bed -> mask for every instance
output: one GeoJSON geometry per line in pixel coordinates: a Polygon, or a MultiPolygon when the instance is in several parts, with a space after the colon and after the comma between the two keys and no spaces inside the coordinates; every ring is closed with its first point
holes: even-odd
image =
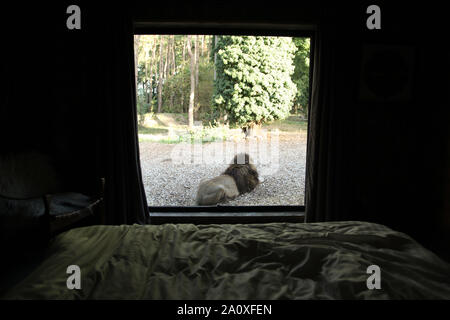
{"type": "Polygon", "coordinates": [[[103,195],[104,179],[99,179],[98,191],[93,193],[67,192],[47,193],[31,196],[25,191],[25,196],[16,192],[12,197],[8,192],[0,193],[0,251],[2,255],[0,266],[0,295],[12,285],[21,279],[39,264],[46,251],[49,241],[62,232],[78,227],[104,223],[104,206],[103,195]]]}
{"type": "Polygon", "coordinates": [[[4,299],[208,299],[414,299],[450,299],[450,265],[442,260],[408,236],[382,225],[364,222],[351,221],[347,222],[312,223],[214,224],[205,225],[183,224],[103,226],[97,225],[72,229],[56,236],[47,247],[45,254],[28,274],[0,297],[4,299]],[[80,269],[81,289],[67,289],[68,276],[67,267],[76,264],[80,269]],[[381,289],[368,289],[368,278],[372,276],[367,268],[375,264],[380,267],[381,289]]]}

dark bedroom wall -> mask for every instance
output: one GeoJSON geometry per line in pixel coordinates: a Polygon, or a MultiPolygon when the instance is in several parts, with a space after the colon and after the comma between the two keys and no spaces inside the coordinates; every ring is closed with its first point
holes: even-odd
{"type": "Polygon", "coordinates": [[[345,156],[338,174],[343,177],[338,203],[348,218],[356,220],[360,219],[381,223],[408,234],[430,249],[447,256],[450,252],[449,225],[442,222],[448,220],[449,211],[444,209],[444,203],[449,196],[445,188],[445,169],[448,165],[449,89],[449,53],[445,35],[443,11],[439,6],[415,6],[404,3],[378,3],[382,11],[382,30],[370,31],[365,28],[365,9],[371,2],[359,5],[338,3],[331,5],[322,17],[322,23],[329,23],[346,36],[338,41],[335,56],[337,74],[342,74],[335,84],[337,109],[344,115],[339,116],[336,135],[341,135],[339,148],[345,150],[345,156]],[[389,45],[410,47],[414,54],[412,95],[408,101],[388,102],[365,101],[359,97],[361,64],[364,45],[389,45]]]}
{"type": "Polygon", "coordinates": [[[155,2],[150,5],[148,3],[139,1],[135,2],[133,12],[134,18],[139,21],[194,22],[213,22],[217,23],[226,22],[232,22],[237,23],[241,22],[266,23],[301,23],[305,24],[317,22],[321,15],[323,0],[315,1],[297,1],[294,8],[292,2],[288,1],[277,1],[276,3],[266,4],[256,1],[219,0],[215,1],[202,0],[194,2],[155,2]]]}
{"type": "Polygon", "coordinates": [[[95,145],[97,141],[96,123],[98,118],[95,107],[90,101],[88,94],[88,82],[90,75],[88,65],[90,58],[88,31],[84,30],[71,32],[66,27],[66,9],[70,2],[56,4],[34,3],[14,5],[3,11],[1,26],[2,43],[0,66],[1,70],[0,143],[2,153],[36,151],[51,155],[70,188],[84,188],[86,179],[95,175],[95,145]]]}
{"type": "Polygon", "coordinates": [[[425,245],[442,252],[450,252],[448,237],[450,230],[449,226],[442,223],[444,216],[449,214],[443,210],[444,199],[449,196],[445,188],[445,169],[448,164],[447,151],[449,116],[449,79],[446,75],[449,71],[449,55],[444,26],[444,18],[440,9],[431,5],[418,7],[409,5],[395,6],[384,5],[384,28],[379,34],[367,32],[360,33],[360,42],[364,44],[400,45],[410,47],[414,54],[412,97],[409,101],[390,103],[355,103],[357,150],[356,192],[355,196],[357,209],[369,213],[373,219],[409,234],[425,245]]]}
{"type": "MultiPolygon", "coordinates": [[[[365,9],[371,2],[357,4],[319,1],[297,2],[294,10],[291,2],[279,2],[269,5],[239,1],[201,1],[196,3],[140,2],[134,6],[134,17],[154,21],[307,23],[327,23],[342,31],[343,36],[335,55],[336,66],[343,76],[336,83],[337,103],[343,115],[339,133],[346,156],[340,174],[346,177],[342,190],[340,202],[354,220],[367,220],[382,223],[411,235],[428,247],[441,251],[449,250],[448,243],[442,240],[450,233],[449,210],[445,205],[450,188],[445,174],[448,170],[448,124],[449,114],[448,53],[443,35],[443,9],[439,5],[417,6],[406,3],[379,3],[382,10],[382,31],[369,31],[365,29],[365,9]],[[358,100],[359,71],[363,44],[405,44],[413,47],[416,53],[415,72],[415,89],[412,101],[397,104],[365,103],[358,100]]],[[[83,26],[81,31],[68,31],[65,26],[65,10],[70,3],[18,5],[2,12],[1,22],[2,48],[1,53],[0,136],[1,152],[26,150],[32,148],[54,153],[69,180],[79,181],[100,175],[101,145],[106,142],[101,130],[105,120],[100,113],[96,91],[101,88],[102,76],[96,68],[101,48],[95,46],[98,27],[109,17],[102,14],[102,7],[75,0],[82,8],[83,26]]]]}
{"type": "MultiPolygon", "coordinates": [[[[445,169],[448,164],[447,151],[449,118],[449,76],[449,53],[445,35],[444,18],[438,6],[424,6],[418,7],[401,3],[396,5],[382,4],[383,28],[378,33],[362,29],[351,36],[360,53],[364,44],[389,45],[410,47],[414,55],[412,95],[410,99],[406,101],[384,103],[376,102],[363,102],[358,96],[359,81],[355,87],[352,109],[354,130],[350,138],[354,157],[348,161],[352,164],[348,169],[354,177],[350,201],[353,202],[354,217],[360,212],[364,212],[370,220],[382,223],[409,234],[423,244],[442,254],[450,253],[449,241],[450,227],[443,223],[449,213],[443,209],[444,200],[450,196],[445,189],[445,169]]],[[[360,60],[355,57],[353,64],[355,69],[354,79],[358,79],[360,60]]]]}

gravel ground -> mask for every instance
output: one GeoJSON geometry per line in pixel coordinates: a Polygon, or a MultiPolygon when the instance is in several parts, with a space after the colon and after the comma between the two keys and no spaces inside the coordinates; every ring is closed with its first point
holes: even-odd
{"type": "Polygon", "coordinates": [[[249,153],[258,170],[262,181],[252,192],[241,195],[225,204],[230,205],[304,205],[304,199],[306,150],[306,135],[287,133],[279,133],[266,138],[211,143],[194,145],[182,144],[165,144],[153,142],[140,141],[140,154],[143,179],[149,206],[188,206],[195,205],[196,191],[201,180],[219,175],[224,171],[236,153],[244,151],[249,153]]]}

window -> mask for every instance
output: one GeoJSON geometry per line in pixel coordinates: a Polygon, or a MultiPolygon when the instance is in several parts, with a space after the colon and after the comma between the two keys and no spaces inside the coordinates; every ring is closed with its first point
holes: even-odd
{"type": "Polygon", "coordinates": [[[270,34],[260,30],[253,32],[236,30],[213,34],[194,30],[164,28],[160,29],[147,25],[135,32],[135,55],[138,122],[142,176],[153,223],[160,221],[180,221],[235,222],[270,221],[298,221],[304,212],[305,177],[310,78],[310,34],[299,36],[298,32],[270,34]],[[221,175],[229,165],[236,154],[248,153],[258,172],[259,184],[252,190],[216,204],[199,206],[196,200],[199,186],[202,181],[221,175]]]}

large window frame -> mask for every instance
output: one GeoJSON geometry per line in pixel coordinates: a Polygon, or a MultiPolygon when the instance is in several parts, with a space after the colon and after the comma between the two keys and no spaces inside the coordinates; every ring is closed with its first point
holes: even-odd
{"type": "MultiPolygon", "coordinates": [[[[219,204],[214,206],[149,206],[150,224],[178,223],[209,224],[219,223],[224,224],[239,224],[281,222],[300,223],[305,222],[305,209],[307,205],[305,196],[305,204],[300,206],[293,205],[279,206],[232,206],[219,204]]],[[[309,37],[311,42],[309,75],[310,83],[310,89],[309,100],[311,97],[314,57],[313,51],[315,38],[316,25],[290,24],[256,23],[241,23],[183,22],[151,21],[134,20],[134,35],[143,35],[166,34],[183,35],[188,34],[223,35],[274,36],[309,37]]],[[[310,135],[310,117],[308,116],[307,134],[310,135]]],[[[308,103],[308,115],[311,114],[311,103],[308,103]]],[[[305,178],[305,193],[308,186],[305,178]]],[[[307,138],[307,151],[309,147],[307,138]]],[[[306,159],[310,156],[307,152],[306,159]]]]}

